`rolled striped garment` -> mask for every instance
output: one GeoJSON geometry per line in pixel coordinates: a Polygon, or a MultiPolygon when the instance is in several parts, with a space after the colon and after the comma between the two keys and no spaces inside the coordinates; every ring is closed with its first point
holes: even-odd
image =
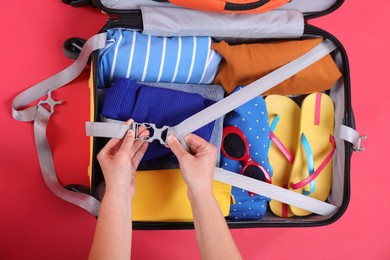
{"type": "Polygon", "coordinates": [[[126,78],[142,82],[153,82],[201,84],[211,84],[213,81],[218,70],[220,62],[222,58],[218,53],[210,48],[213,40],[209,37],[202,36],[164,37],[145,35],[138,31],[120,28],[107,30],[107,40],[106,47],[99,52],[99,88],[104,88],[109,87],[111,83],[120,78],[126,78]]]}

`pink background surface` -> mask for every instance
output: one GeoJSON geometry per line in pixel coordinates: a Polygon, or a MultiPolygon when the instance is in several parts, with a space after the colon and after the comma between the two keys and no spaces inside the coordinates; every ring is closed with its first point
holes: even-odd
{"type": "MultiPolygon", "coordinates": [[[[43,80],[72,63],[62,53],[61,47],[64,40],[74,36],[88,38],[97,32],[105,22],[106,17],[96,10],[88,8],[76,9],[63,5],[60,0],[42,1],[0,1],[1,32],[0,109],[0,259],[86,259],[92,242],[96,219],[85,211],[61,200],[51,193],[45,185],[41,176],[34,144],[32,124],[14,121],[11,116],[11,102],[16,95],[29,86],[43,80]]],[[[340,9],[326,17],[316,19],[310,22],[334,34],[345,46],[350,60],[352,87],[352,99],[358,130],[368,136],[365,153],[355,153],[352,158],[351,175],[352,195],[349,207],[343,217],[335,223],[324,227],[308,228],[271,228],[231,230],[244,259],[255,259],[265,258],[274,259],[390,259],[390,238],[389,175],[390,157],[386,151],[390,144],[388,136],[386,119],[390,108],[388,97],[390,51],[388,45],[390,38],[388,31],[390,2],[385,0],[376,1],[374,5],[368,5],[366,0],[346,1],[340,9]]],[[[49,126],[48,132],[54,155],[59,178],[62,183],[88,183],[87,172],[89,152],[89,140],[84,135],[84,122],[89,119],[89,90],[87,86],[88,73],[86,70],[76,81],[55,92],[54,97],[67,102],[57,108],[57,112],[49,126]]],[[[133,259],[199,259],[194,230],[182,231],[135,231],[133,235],[133,259]]]]}

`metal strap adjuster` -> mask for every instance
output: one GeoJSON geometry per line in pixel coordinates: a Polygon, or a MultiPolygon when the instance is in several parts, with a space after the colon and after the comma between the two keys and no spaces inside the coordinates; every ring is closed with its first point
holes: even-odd
{"type": "Polygon", "coordinates": [[[366,149],[362,146],[361,142],[362,144],[362,141],[367,139],[367,136],[363,135],[359,135],[359,137],[357,139],[356,144],[354,144],[353,149],[354,151],[358,152],[362,152],[366,149]]]}
{"type": "Polygon", "coordinates": [[[363,135],[361,135],[353,128],[349,126],[343,125],[345,124],[340,124],[338,128],[338,137],[342,140],[346,141],[352,144],[352,146],[353,150],[357,152],[361,152],[365,150],[365,149],[362,145],[362,141],[367,139],[367,136],[363,135]]]}
{"type": "Polygon", "coordinates": [[[167,144],[166,139],[169,126],[164,126],[160,128],[158,128],[155,124],[151,123],[140,123],[134,122],[130,125],[129,129],[132,129],[134,132],[136,137],[135,140],[145,141],[150,143],[154,141],[155,140],[159,140],[160,144],[165,145],[167,144]],[[149,136],[145,136],[139,137],[139,127],[141,126],[149,130],[150,133],[149,136]]]}

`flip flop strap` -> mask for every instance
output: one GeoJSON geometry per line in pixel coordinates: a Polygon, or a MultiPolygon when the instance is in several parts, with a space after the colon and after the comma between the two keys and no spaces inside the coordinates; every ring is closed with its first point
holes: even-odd
{"type": "MultiPolygon", "coordinates": [[[[271,142],[273,142],[286,159],[292,164],[294,160],[294,157],[274,133],[278,124],[280,120],[280,116],[279,115],[275,115],[270,125],[270,139],[268,149],[269,152],[271,142]]],[[[285,203],[282,203],[282,215],[283,219],[288,217],[289,209],[289,205],[285,203]]],[[[283,188],[287,189],[288,187],[287,185],[283,185],[283,188]]]]}
{"type": "Polygon", "coordinates": [[[301,181],[297,183],[290,183],[290,187],[293,189],[297,189],[301,188],[310,183],[317,178],[317,177],[328,163],[331,159],[335,151],[336,144],[333,135],[330,135],[329,140],[332,146],[332,148],[330,152],[316,170],[308,177],[301,181]]]}
{"type": "MultiPolygon", "coordinates": [[[[289,205],[285,203],[282,203],[282,217],[284,218],[288,218],[289,209],[289,205]]],[[[283,185],[284,190],[285,189],[288,189],[288,186],[287,185],[283,185]]]]}
{"type": "MultiPolygon", "coordinates": [[[[314,158],[310,144],[305,134],[303,133],[302,132],[301,139],[301,143],[304,149],[308,165],[308,169],[309,175],[310,177],[314,172],[314,158]]],[[[310,191],[303,190],[303,194],[307,196],[313,193],[315,189],[316,185],[316,181],[314,179],[311,183],[310,181],[310,191]]]]}
{"type": "Polygon", "coordinates": [[[322,95],[323,94],[319,92],[319,93],[316,94],[315,112],[314,123],[315,125],[319,125],[320,123],[321,106],[322,95]]]}
{"type": "Polygon", "coordinates": [[[270,125],[270,130],[274,132],[276,130],[276,126],[277,126],[280,120],[280,116],[277,114],[276,114],[272,121],[270,125]]]}
{"type": "Polygon", "coordinates": [[[270,133],[270,138],[272,141],[284,156],[288,161],[292,164],[294,160],[294,157],[289,151],[271,130],[270,133]]]}
{"type": "MultiPolygon", "coordinates": [[[[272,121],[270,127],[270,142],[272,141],[283,155],[288,161],[292,164],[294,160],[294,157],[286,147],[274,133],[276,129],[277,124],[278,124],[280,119],[279,115],[276,115],[272,121]]],[[[270,144],[269,147],[270,149],[270,144]]]]}

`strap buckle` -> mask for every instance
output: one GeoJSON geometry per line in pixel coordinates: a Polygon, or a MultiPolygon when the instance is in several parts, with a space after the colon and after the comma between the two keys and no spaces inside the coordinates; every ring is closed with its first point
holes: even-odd
{"type": "Polygon", "coordinates": [[[357,152],[362,152],[365,150],[365,146],[364,148],[361,143],[362,143],[362,141],[367,139],[367,136],[365,135],[359,135],[357,139],[356,144],[353,145],[353,150],[357,152]]]}
{"type": "Polygon", "coordinates": [[[49,90],[47,93],[47,99],[45,100],[40,100],[37,105],[37,106],[48,105],[49,109],[48,110],[50,113],[50,115],[54,113],[54,107],[63,103],[63,101],[57,101],[52,98],[51,93],[53,91],[49,90]]]}
{"type": "Polygon", "coordinates": [[[167,145],[166,139],[169,126],[164,126],[160,128],[158,128],[155,124],[151,123],[141,123],[133,122],[129,128],[133,130],[135,134],[135,140],[143,141],[151,143],[155,140],[157,140],[163,145],[167,145]],[[147,136],[139,137],[139,127],[141,126],[149,130],[150,134],[151,135],[147,136]]]}
{"type": "Polygon", "coordinates": [[[340,124],[339,128],[338,133],[339,138],[352,144],[353,147],[352,147],[354,151],[358,152],[362,152],[366,149],[362,146],[362,141],[367,139],[367,135],[360,135],[354,128],[347,126],[343,124],[340,124]]]}

